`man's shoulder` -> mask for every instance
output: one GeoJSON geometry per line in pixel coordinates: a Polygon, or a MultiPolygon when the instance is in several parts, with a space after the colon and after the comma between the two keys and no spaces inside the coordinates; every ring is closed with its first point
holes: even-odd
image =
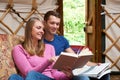
{"type": "Polygon", "coordinates": [[[58,34],[54,35],[55,38],[62,39],[67,39],[62,35],[56,35],[58,34]]]}

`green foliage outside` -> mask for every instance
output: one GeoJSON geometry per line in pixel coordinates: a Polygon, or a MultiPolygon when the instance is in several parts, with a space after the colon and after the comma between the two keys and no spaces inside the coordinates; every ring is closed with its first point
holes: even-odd
{"type": "Polygon", "coordinates": [[[85,25],[84,26],[85,18],[85,0],[63,0],[64,9],[63,7],[64,13],[64,36],[69,40],[70,44],[79,45],[85,45],[85,34],[83,29],[85,25]]]}

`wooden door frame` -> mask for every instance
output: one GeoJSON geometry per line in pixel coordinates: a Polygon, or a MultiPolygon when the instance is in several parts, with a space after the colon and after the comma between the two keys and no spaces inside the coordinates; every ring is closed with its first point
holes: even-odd
{"type": "Polygon", "coordinates": [[[96,47],[96,62],[102,62],[103,57],[102,56],[103,53],[102,48],[102,27],[101,22],[102,24],[101,19],[101,11],[102,13],[101,9],[102,11],[101,6],[101,0],[96,0],[96,1],[95,5],[96,4],[95,8],[96,6],[95,11],[96,15],[95,16],[95,22],[96,20],[95,24],[96,22],[95,27],[95,31],[96,33],[95,38],[96,36],[95,40],[96,44],[95,43],[96,47]]]}
{"type": "Polygon", "coordinates": [[[85,26],[86,40],[86,46],[90,46],[88,47],[92,48],[92,52],[94,53],[94,58],[92,60],[96,62],[101,62],[102,60],[102,50],[101,45],[102,47],[101,42],[101,38],[102,40],[101,35],[102,31],[101,26],[101,14],[100,16],[101,10],[101,6],[100,8],[101,4],[101,0],[91,0],[93,1],[89,0],[86,0],[86,12],[85,17],[86,15],[85,20],[86,28],[85,26]]]}
{"type": "Polygon", "coordinates": [[[61,16],[61,21],[60,25],[59,30],[60,35],[64,35],[64,26],[63,13],[63,0],[58,0],[58,6],[59,6],[57,10],[57,12],[59,12],[62,17],[61,16]]]}
{"type": "MultiPolygon", "coordinates": [[[[88,21],[91,14],[91,13],[93,14],[92,19],[92,23],[89,24],[92,26],[93,26],[92,31],[92,33],[86,32],[86,31],[85,29],[86,35],[86,39],[85,43],[86,41],[86,46],[88,46],[93,50],[91,51],[95,54],[94,55],[93,61],[97,62],[101,62],[102,60],[102,42],[101,44],[102,40],[102,36],[101,21],[101,13],[100,15],[101,11],[101,0],[87,0],[85,1],[86,7],[85,21],[86,27],[84,28],[88,29],[87,28],[89,29],[87,21],[88,21]]],[[[57,10],[60,14],[60,15],[63,16],[63,4],[63,0],[58,0],[58,4],[59,6],[57,10]]],[[[61,21],[59,31],[61,35],[64,35],[64,22],[63,17],[61,19],[61,21]]]]}
{"type": "Polygon", "coordinates": [[[102,0],[99,0],[95,3],[97,4],[96,7],[96,34],[97,32],[96,39],[96,47],[97,53],[96,58],[97,56],[96,60],[97,58],[97,62],[102,62],[103,57],[102,56],[103,53],[102,48],[102,25],[101,14],[102,10],[101,6],[102,0]]]}

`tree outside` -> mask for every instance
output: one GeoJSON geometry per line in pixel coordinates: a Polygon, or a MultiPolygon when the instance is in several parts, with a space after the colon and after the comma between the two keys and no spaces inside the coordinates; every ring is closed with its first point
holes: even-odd
{"type": "Polygon", "coordinates": [[[63,5],[64,5],[63,9],[64,13],[63,12],[64,18],[64,35],[69,41],[71,45],[85,45],[85,33],[83,29],[85,26],[84,24],[85,20],[85,0],[63,0],[63,5]]]}

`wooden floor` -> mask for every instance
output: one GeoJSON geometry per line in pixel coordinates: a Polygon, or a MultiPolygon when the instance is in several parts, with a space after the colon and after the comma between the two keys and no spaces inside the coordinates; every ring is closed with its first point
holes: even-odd
{"type": "Polygon", "coordinates": [[[109,75],[111,76],[111,80],[120,80],[120,75],[109,75]]]}

